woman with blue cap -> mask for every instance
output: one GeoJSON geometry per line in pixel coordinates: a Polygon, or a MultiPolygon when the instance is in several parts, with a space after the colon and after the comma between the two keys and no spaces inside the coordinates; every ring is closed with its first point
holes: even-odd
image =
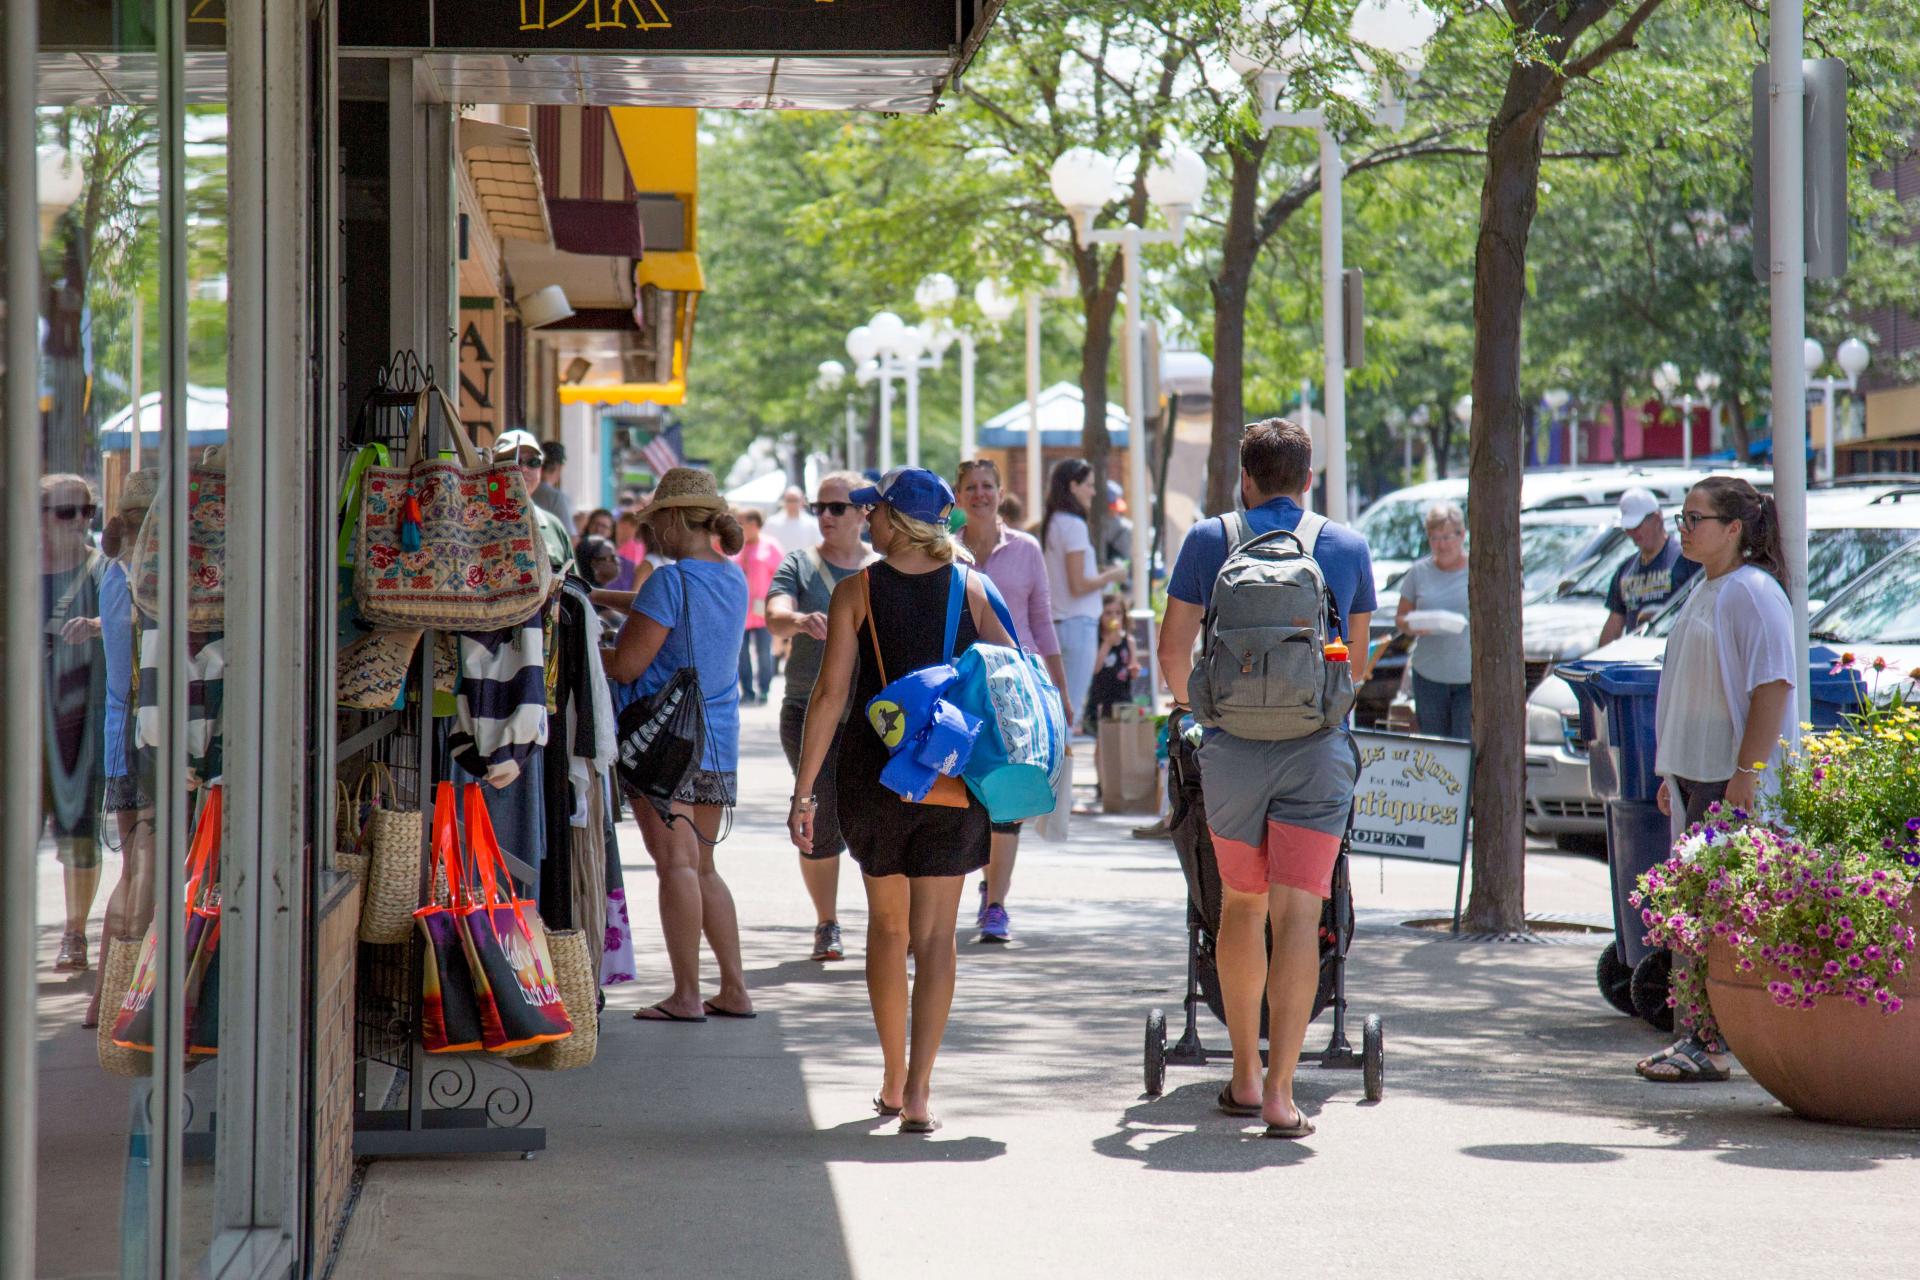
{"type": "MultiPolygon", "coordinates": [[[[881,782],[891,754],[874,718],[867,726],[850,723],[840,736],[834,768],[841,833],[863,873],[869,904],[866,979],[884,1060],[883,1082],[873,1104],[879,1115],[901,1117],[900,1132],[925,1135],[938,1127],[930,1112],[931,1073],[952,1001],[956,967],[955,920],[965,876],[989,861],[990,825],[986,808],[962,787],[937,788],[921,802],[908,801],[881,782]],[[916,966],[910,991],[906,970],[909,951],[916,966]]],[[[849,495],[849,501],[868,508],[872,547],[885,558],[833,589],[824,655],[809,703],[788,827],[801,852],[811,850],[817,803],[813,790],[850,697],[863,709],[895,677],[950,661],[975,643],[1013,644],[988,602],[984,579],[969,572],[951,653],[943,652],[950,593],[961,550],[945,525],[956,499],[944,479],[922,468],[900,468],[849,495]]]]}

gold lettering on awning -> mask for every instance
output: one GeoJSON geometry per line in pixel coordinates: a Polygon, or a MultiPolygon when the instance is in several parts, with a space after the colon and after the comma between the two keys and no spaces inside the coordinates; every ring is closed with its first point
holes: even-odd
{"type": "MultiPolygon", "coordinates": [[[[658,0],[578,0],[557,16],[549,13],[549,0],[520,0],[520,29],[524,31],[544,31],[557,29],[570,23],[591,7],[591,17],[581,25],[587,30],[660,30],[670,28],[673,24],[658,0]]],[[[557,10],[566,4],[568,0],[556,0],[552,7],[557,10]]]]}

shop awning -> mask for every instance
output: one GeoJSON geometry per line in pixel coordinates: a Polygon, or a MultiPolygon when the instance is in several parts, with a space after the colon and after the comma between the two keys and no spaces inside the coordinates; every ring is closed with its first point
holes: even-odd
{"type": "Polygon", "coordinates": [[[540,168],[528,130],[463,117],[459,122],[459,144],[479,201],[493,232],[503,240],[513,239],[549,244],[555,239],[544,196],[540,168]]]}

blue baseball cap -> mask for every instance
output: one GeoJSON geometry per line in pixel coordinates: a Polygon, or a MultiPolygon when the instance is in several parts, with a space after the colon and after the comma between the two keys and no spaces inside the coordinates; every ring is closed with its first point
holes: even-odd
{"type": "Polygon", "coordinates": [[[922,468],[900,467],[888,471],[876,485],[860,488],[849,494],[849,502],[868,507],[883,502],[903,514],[928,523],[939,524],[944,522],[948,509],[955,505],[955,495],[944,479],[934,472],[922,468]]]}

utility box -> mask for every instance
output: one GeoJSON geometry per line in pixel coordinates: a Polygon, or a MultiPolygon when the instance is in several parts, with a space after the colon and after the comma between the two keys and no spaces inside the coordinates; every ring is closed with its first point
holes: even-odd
{"type": "MultiPolygon", "coordinates": [[[[1808,279],[1838,279],[1846,274],[1848,255],[1848,192],[1847,69],[1840,59],[1803,60],[1804,95],[1803,110],[1804,239],[1806,274],[1808,279]]],[[[1770,189],[1770,65],[1762,62],[1752,72],[1752,266],[1757,279],[1764,282],[1771,278],[1770,189]]]]}

